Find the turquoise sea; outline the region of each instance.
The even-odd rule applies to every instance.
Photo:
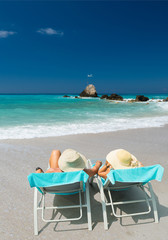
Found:
[[[0,95],[0,139],[19,139],[41,137],[57,136],[75,134],[108,132],[120,130],[140,128],[159,127],[163,126],[168,123],[168,102],[158,102],[158,100],[168,97],[164,94],[156,95],[144,94],[150,98],[149,104],[143,103],[128,103],[127,99],[134,99],[136,95],[122,95],[126,101],[122,102],[109,101],[96,98],[76,99],[74,94],[68,98],[64,98],[63,95]]]

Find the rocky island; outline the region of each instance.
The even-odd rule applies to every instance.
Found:
[[[113,94],[115,93],[111,94],[110,96],[106,95],[102,95],[101,99],[114,100],[123,101],[123,97],[117,94]]]
[[[89,84],[80,94],[80,97],[98,97],[95,86],[93,84]]]
[[[144,102],[149,100],[149,98],[144,96],[145,95],[137,95],[135,101],[139,101],[137,102],[141,101],[139,102]]]
[[[105,94],[100,97],[100,99],[110,100],[115,101],[125,101],[129,103],[142,102],[148,102],[150,99],[147,97],[143,95],[136,95],[135,99],[128,99],[130,100],[125,99],[121,96],[115,93],[113,93],[109,95]],[[76,100],[77,99],[81,97],[99,97],[97,93],[96,88],[93,84],[88,84],[85,89],[78,95],[80,96],[75,96]],[[158,102],[168,102],[168,97],[167,97],[164,99],[158,100]],[[66,98],[70,97],[69,95],[65,95],[62,97]],[[155,99],[151,99],[152,102]],[[145,103],[148,104],[150,103]]]

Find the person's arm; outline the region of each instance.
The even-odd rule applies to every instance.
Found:
[[[105,164],[104,165],[100,170],[99,168],[99,173],[104,172],[108,169],[107,168],[111,166],[111,164],[106,160]]]
[[[109,172],[106,171],[104,172],[98,173],[99,176],[105,179],[107,178],[107,173]]]
[[[104,178],[105,180],[107,178],[107,174],[109,173],[112,168],[112,167],[107,161],[104,166],[98,171],[98,174],[99,176]]]
[[[97,161],[94,167],[90,169],[84,169],[84,170],[89,176],[90,177],[91,177],[98,173],[99,168],[101,167],[102,163],[101,161]]]
[[[104,167],[103,165],[101,169],[99,169],[98,174],[106,171],[107,169],[107,165],[105,163]]]

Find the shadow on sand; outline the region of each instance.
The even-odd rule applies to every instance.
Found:
[[[129,226],[139,224],[146,224],[154,222],[153,209],[151,205],[152,211],[147,215],[142,215],[130,217],[122,218],[117,218],[112,215],[111,207],[109,206],[107,207],[108,227],[110,228],[114,221],[120,221],[121,226]],[[93,230],[99,222],[103,222],[102,208],[99,191],[96,183],[93,182],[90,186],[91,214],[92,212],[92,224]],[[132,199],[142,199],[144,195],[140,189],[135,189],[131,189],[117,192],[113,191],[113,201],[121,201],[127,198],[127,200]],[[54,231],[58,232],[67,231],[78,231],[82,230],[87,229],[87,215],[86,208],[83,208],[83,216],[80,220],[76,221],[70,221],[69,224],[74,226],[76,225],[80,225],[80,229],[79,226],[68,229],[58,229],[58,224],[63,224],[60,222],[54,223]],[[79,217],[79,209],[65,209],[53,210],[51,216],[51,211],[48,219],[61,219],[75,217]],[[52,203],[54,206],[65,205],[71,205],[79,204],[78,194],[66,196],[60,195],[55,195]],[[147,208],[145,203],[137,203],[139,204],[134,204],[120,205],[116,211],[123,212],[127,214],[134,212],[146,211]],[[155,197],[158,211],[159,219],[168,216],[168,208],[160,204],[157,196],[155,193]],[[48,223],[43,226],[39,232],[40,233],[51,223]],[[131,219],[131,223],[127,219]],[[108,200],[107,193],[106,195]]]

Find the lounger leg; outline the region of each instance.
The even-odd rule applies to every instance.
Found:
[[[102,204],[103,217],[104,223],[104,229],[107,230],[108,230],[107,215],[106,208],[106,204],[104,192],[103,186],[100,179],[99,178],[98,176],[97,181],[100,191],[101,198]]]
[[[107,230],[108,230],[107,216],[106,207],[105,198],[104,194],[104,190],[103,189],[99,192],[101,193],[102,207],[103,214],[104,224],[104,229]]]
[[[86,187],[86,197],[87,207],[87,211],[88,225],[88,230],[92,230],[92,224],[91,213],[90,198],[89,187],[89,183],[87,180]]]
[[[37,213],[37,203],[38,205],[37,200],[37,188],[34,188],[34,235],[38,235],[38,228]]]
[[[151,196],[153,207],[154,215],[155,223],[158,223],[158,213],[157,209],[156,202],[154,194],[151,183],[149,182],[148,184]]]

